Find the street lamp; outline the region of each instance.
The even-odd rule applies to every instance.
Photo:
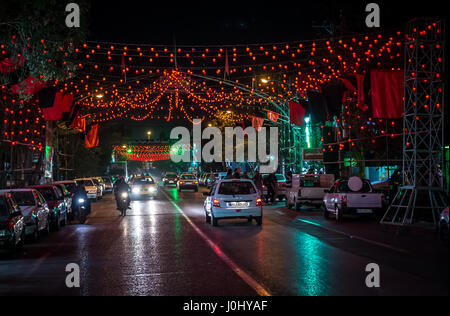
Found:
[[[150,131],[148,131],[147,134],[147,139],[150,140],[152,132]]]
[[[263,78],[262,80],[261,78],[261,82],[265,84],[269,83],[270,81],[267,79]]]

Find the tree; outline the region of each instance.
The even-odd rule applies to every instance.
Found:
[[[20,58],[25,59],[25,65],[11,74],[0,76],[0,84],[8,84],[21,82],[30,75],[44,82],[51,81],[63,82],[75,75],[76,65],[76,59],[74,55],[75,47],[86,38],[87,28],[87,16],[89,9],[89,2],[85,0],[76,1],[80,6],[81,28],[68,28],[65,23],[66,11],[65,13],[66,2],[57,0],[45,0],[25,1],[7,1],[3,3],[0,13],[0,59],[9,58],[15,62]],[[20,97],[25,100],[32,97],[19,91]]]

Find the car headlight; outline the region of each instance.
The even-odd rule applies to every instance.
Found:
[[[128,193],[126,192],[124,192],[121,194],[122,198],[127,198],[128,197]]]
[[[9,231],[5,230],[0,230],[0,237],[8,237],[9,235]]]
[[[79,204],[81,204],[85,203],[85,199],[81,198],[79,198],[78,201]]]
[[[156,188],[154,187],[150,187],[149,190],[149,192],[155,192],[156,190]]]
[[[139,193],[140,191],[140,187],[134,187],[132,190],[133,193]]]

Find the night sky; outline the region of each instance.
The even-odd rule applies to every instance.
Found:
[[[269,2],[257,1],[210,1],[206,2],[192,1],[187,2],[169,1],[138,1],[132,0],[117,2],[94,0],[91,9],[89,38],[93,40],[129,43],[143,43],[172,45],[175,38],[178,45],[264,43],[311,39],[331,36],[322,29],[313,27],[315,25],[333,24],[337,26],[344,25],[343,33],[366,32],[370,30],[365,27],[365,7],[367,3],[374,2],[380,4],[382,28],[404,30],[406,21],[416,16],[441,16],[446,10],[442,10],[442,3],[432,0],[415,4],[410,1],[326,1],[322,0],[306,1],[275,1]]]

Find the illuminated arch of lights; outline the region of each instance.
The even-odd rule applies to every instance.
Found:
[[[114,146],[113,148],[114,152],[122,157],[128,161],[162,161],[171,159],[171,155],[183,155],[186,151],[191,149],[190,145],[175,145],[171,146],[165,145],[124,145],[120,146]]]

